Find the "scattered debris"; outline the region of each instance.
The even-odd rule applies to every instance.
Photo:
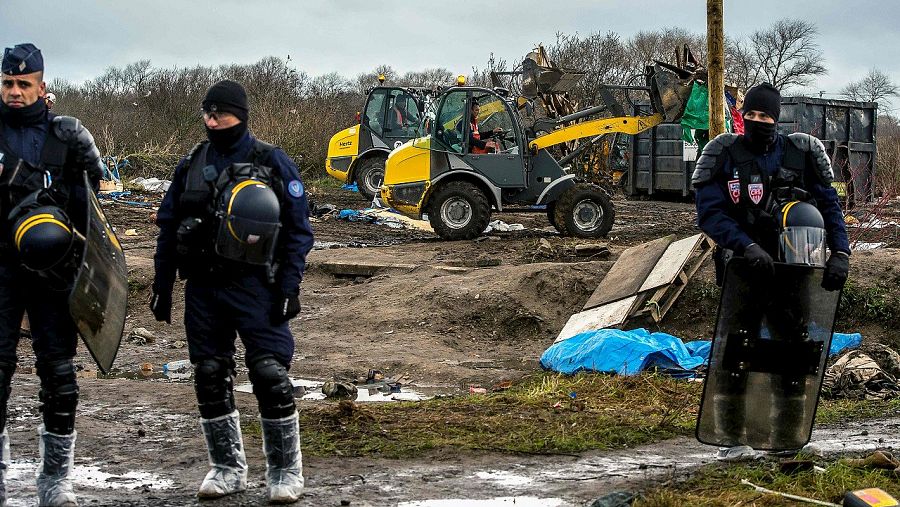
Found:
[[[488,392],[487,389],[479,386],[470,386],[469,389],[469,393],[472,394],[485,394]]]
[[[506,232],[526,230],[523,224],[508,224],[500,220],[492,220],[488,225],[484,232],[484,233],[495,232]]]
[[[856,350],[849,352],[840,358],[826,370],[822,386],[822,394],[828,398],[842,398],[864,400],[888,400],[900,396],[900,385],[895,377],[884,370],[874,359],[864,352]]]
[[[627,507],[631,505],[633,501],[637,498],[637,494],[624,491],[616,491],[618,492],[613,492],[596,499],[587,506],[590,507]]]
[[[575,255],[582,257],[594,257],[602,259],[608,258],[610,254],[608,247],[604,244],[598,244],[591,243],[589,244],[581,244],[575,245]]]
[[[838,504],[821,501],[805,497],[770,490],[756,485],[745,479],[741,479],[741,484],[749,486],[759,493],[770,494],[797,501],[832,507],[842,507]]]
[[[133,328],[128,337],[128,341],[140,346],[154,343],[156,340],[155,334],[147,329],[142,327]]]
[[[357,393],[357,387],[352,382],[334,379],[325,382],[322,386],[321,391],[328,398],[349,398],[354,397]]]
[[[138,233],[136,229],[126,229],[125,233],[123,234],[126,236],[136,236],[139,234]]]
[[[541,238],[539,241],[537,251],[540,254],[549,257],[555,255],[555,250],[551,243],[545,238]]]
[[[183,340],[176,340],[171,344],[171,348],[180,349],[185,347],[187,343]]]
[[[146,191],[157,193],[164,193],[168,191],[171,181],[167,180],[162,180],[158,178],[147,178],[139,177],[130,181],[130,183],[139,187]]]
[[[890,452],[878,450],[864,458],[855,459],[847,458],[842,459],[840,462],[850,467],[857,468],[891,470],[900,475],[900,459],[896,458]]]
[[[851,248],[854,251],[868,251],[878,249],[885,247],[886,243],[882,242],[873,243],[861,242],[855,242]]]

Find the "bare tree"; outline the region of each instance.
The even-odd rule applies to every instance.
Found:
[[[852,82],[847,85],[841,90],[841,94],[851,100],[873,102],[877,102],[900,96],[900,87],[891,80],[890,77],[880,70],[873,68],[861,80]]]
[[[827,73],[824,63],[824,57],[816,41],[818,30],[813,23],[797,19],[783,19],[776,22],[769,28],[757,31],[751,35],[749,43],[757,66],[750,83],[755,84],[764,80],[781,89],[793,87],[802,87],[810,84],[813,78]]]

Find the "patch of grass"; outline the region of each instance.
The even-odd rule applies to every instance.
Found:
[[[727,506],[744,505],[764,506],[777,505],[800,505],[796,502],[774,495],[756,492],[753,488],[741,484],[740,480],[745,479],[759,486],[772,490],[840,504],[845,492],[872,487],[878,487],[895,497],[900,497],[900,483],[892,472],[852,468],[840,462],[835,462],[825,465],[825,472],[807,471],[788,475],[780,472],[777,463],[768,462],[760,465],[740,465],[728,467],[716,465],[707,466],[687,481],[665,488],[659,488],[646,492],[644,496],[633,503],[635,507]]]
[[[300,409],[300,422],[304,451],[312,455],[382,456],[395,458],[414,456],[437,450],[479,450],[514,453],[556,454],[633,447],[681,435],[693,435],[702,385],[655,374],[626,377],[586,373],[570,376],[541,373],[529,376],[504,392],[435,399],[422,402],[378,404],[356,404],[350,401],[330,402]],[[822,424],[895,415],[900,411],[900,401],[882,403],[845,401],[822,401],[816,423]]]
[[[301,410],[304,451],[317,455],[381,455],[389,457],[412,456],[436,449],[479,450],[533,453],[574,453],[586,450],[631,447],[692,432],[700,385],[655,375],[625,377],[591,374],[568,376],[552,374],[537,374],[504,392],[429,400],[424,402],[375,405],[360,405],[345,401],[325,407]]]
[[[868,322],[877,322],[895,328],[900,324],[900,296],[896,290],[896,285],[889,286],[881,283],[870,287],[861,287],[850,280],[845,286],[840,299],[839,323]]]
[[[128,291],[129,295],[133,296],[150,287],[150,283],[147,278],[143,277],[137,278],[133,277],[129,277],[128,282]]]
[[[304,174],[304,182],[307,188],[313,191],[317,189],[338,189],[342,187],[344,183],[328,175],[323,176],[310,174],[308,175]]]
[[[820,404],[816,414],[816,423],[825,425],[838,423],[850,420],[870,419],[890,417],[900,415],[900,398],[888,401],[856,400],[841,399],[824,401]]]

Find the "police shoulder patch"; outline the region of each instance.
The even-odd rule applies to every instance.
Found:
[[[293,180],[288,183],[288,191],[290,195],[296,198],[301,197],[304,193],[304,189],[302,183],[298,180]]]

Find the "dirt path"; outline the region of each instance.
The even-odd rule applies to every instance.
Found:
[[[298,342],[291,375],[320,380],[335,376],[360,377],[373,367],[390,376],[408,375],[413,384],[444,392],[466,391],[471,384],[488,385],[538,371],[537,359],[573,312],[580,309],[619,253],[626,247],[671,233],[683,237],[696,232],[692,204],[617,200],[617,224],[604,242],[612,253],[607,259],[575,256],[576,240],[558,237],[541,213],[503,213],[494,218],[527,226],[525,231],[490,234],[476,241],[444,242],[427,233],[322,218],[314,224],[317,241],[370,246],[315,250],[302,286],[303,311],[291,324]],[[85,369],[78,415],[77,485],[84,505],[191,505],[198,482],[207,469],[204,446],[199,432],[194,394],[190,381],[140,380],[142,366],[158,377],[164,363],[187,358],[183,324],[168,326],[155,322],[147,308],[156,231],[151,210],[112,204],[106,207],[127,252],[131,290],[126,335],[139,326],[149,329],[156,337],[146,344],[125,339],[116,362],[116,378],[98,379],[83,347],[75,361]],[[482,454],[436,455],[408,461],[328,458],[307,459],[308,492],[302,505],[339,505],[342,498],[354,505],[393,505],[414,500],[517,497],[517,506],[529,505],[528,497],[541,498],[535,505],[575,505],[632,480],[644,480],[677,473],[711,459],[711,450],[686,439],[628,452],[549,457]],[[37,378],[32,372],[33,358],[28,341],[23,339],[10,409],[10,430],[14,463],[9,473],[12,506],[30,504],[37,453]],[[709,337],[716,306],[707,290],[713,273],[707,264],[673,309],[662,329],[687,338]],[[215,505],[256,505],[262,501],[264,465],[259,437],[248,434],[246,446],[251,467],[251,491]],[[322,263],[337,260],[417,265],[367,278],[336,278],[321,268]],[[884,250],[862,255],[853,272],[874,279],[900,279],[900,252]],[[366,204],[349,194],[331,191],[318,200],[360,209]],[[246,424],[256,417],[253,395],[236,394]],[[183,309],[182,294],[176,290],[175,320],[180,321]],[[872,333],[886,335],[889,331],[872,324]],[[247,379],[239,359],[239,383]],[[463,268],[449,271],[435,265]]]
[[[517,498],[516,505],[529,505],[528,498],[539,499],[534,505],[581,505],[605,493],[684,476],[704,464],[714,462],[715,449],[685,437],[630,450],[586,453],[579,456],[541,456],[482,453],[439,454],[406,460],[321,458],[305,458],[307,489],[299,505],[318,506],[342,505],[342,500],[353,506],[422,505],[459,505],[462,499],[495,501],[476,505],[505,505],[503,498]],[[193,407],[193,393],[190,384],[117,379],[113,380],[83,379],[75,476],[75,483],[82,505],[196,505],[195,488],[206,471],[205,452]],[[34,492],[33,479],[37,460],[35,428],[39,418],[35,396],[38,384],[36,376],[25,374],[18,376],[10,422],[13,462],[8,473],[9,506],[31,505]],[[900,419],[849,424],[839,428],[817,428],[812,439],[827,453],[845,455],[895,446]],[[245,441],[250,469],[250,490],[221,502],[206,502],[202,505],[256,505],[264,503],[264,460],[258,435],[247,435]],[[246,423],[254,418],[252,396],[238,393],[238,401]]]

